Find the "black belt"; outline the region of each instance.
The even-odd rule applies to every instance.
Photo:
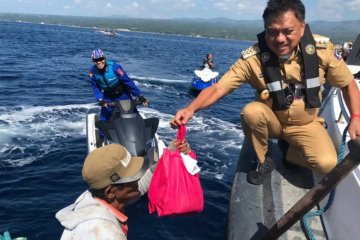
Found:
[[[112,89],[104,91],[104,96],[108,98],[115,98],[119,97],[124,93],[124,89],[122,85],[120,85]]]

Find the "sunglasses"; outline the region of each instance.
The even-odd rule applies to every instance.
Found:
[[[95,59],[92,61],[96,63],[104,61],[106,59],[102,57],[102,58]]]

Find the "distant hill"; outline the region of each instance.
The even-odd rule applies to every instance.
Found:
[[[355,41],[357,36],[360,32],[360,20],[357,20],[353,21],[346,21],[336,22],[322,21],[318,21],[310,22],[309,24],[311,27],[313,33],[315,33],[331,37],[331,41],[340,43],[346,41]]]
[[[101,17],[87,17],[67,16],[45,15],[21,14],[10,14],[0,13],[0,21],[21,21],[25,22],[53,24],[72,26],[105,28],[118,29],[128,29],[132,31],[137,31],[161,33],[194,36],[212,37],[217,38],[234,39],[256,41],[256,34],[263,30],[263,24],[262,20],[234,20],[225,18],[203,19],[190,18],[172,19],[147,19],[131,18],[123,16]],[[314,21],[309,23],[313,33],[329,36],[334,43],[340,43],[344,41],[354,41],[358,33],[360,33],[360,19],[355,21],[330,22],[328,21]]]

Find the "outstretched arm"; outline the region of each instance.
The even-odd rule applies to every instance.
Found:
[[[182,124],[185,124],[193,117],[194,113],[200,110],[208,107],[212,105],[220,99],[227,94],[226,90],[219,84],[218,83],[214,85],[201,91],[197,98],[190,103],[187,107],[178,111],[174,117],[170,122],[171,126],[174,128],[176,128]]]
[[[351,80],[353,81],[347,86],[341,89],[344,97],[344,99],[352,117],[351,116],[351,120],[348,131],[349,131],[351,139],[355,139],[355,138],[360,136],[360,92],[355,80]]]

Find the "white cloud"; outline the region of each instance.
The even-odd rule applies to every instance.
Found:
[[[316,13],[319,19],[328,19],[328,16],[331,16],[331,19],[334,20],[340,20],[342,19],[342,15],[341,12],[343,11],[344,7],[343,1],[341,0],[319,0],[317,8],[315,8],[319,10]]]
[[[94,16],[98,17],[116,15],[126,15],[132,17],[157,18],[168,18],[191,17],[209,18],[224,17],[235,19],[261,19],[262,13],[266,5],[267,0],[120,0],[117,1],[113,0],[0,0],[1,12],[14,12],[37,13],[60,14],[87,16]],[[317,20],[349,20],[360,19],[360,0],[302,0],[306,8],[306,19],[310,21]]]
[[[131,5],[132,8],[139,8],[139,4],[137,2],[133,2]]]
[[[166,2],[169,0],[151,0],[150,2],[153,4],[161,4]]]
[[[237,9],[242,10],[247,9],[247,6],[246,5],[242,3],[239,3],[235,6],[237,6]]]
[[[174,6],[174,8],[182,10],[190,9],[191,8],[195,8],[196,6],[196,4],[190,0],[183,0],[179,1],[176,1],[173,6]]]
[[[235,0],[221,0],[219,1],[214,1],[214,4],[213,4],[215,8],[224,11],[232,11],[230,12],[239,11],[238,14],[249,15],[257,15],[260,17],[263,10],[266,4],[266,1],[262,0],[245,0],[241,1]]]
[[[227,3],[223,2],[219,2],[214,4],[215,8],[220,9],[218,10],[222,10],[224,11],[229,10],[229,5]]]
[[[347,8],[352,10],[353,11],[360,11],[360,0],[352,0],[354,1],[350,1],[349,3],[346,3]]]

